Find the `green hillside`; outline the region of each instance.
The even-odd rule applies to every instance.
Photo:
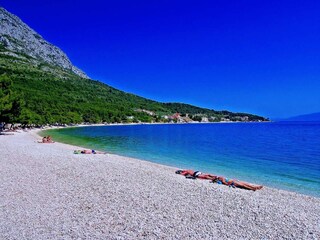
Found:
[[[26,124],[34,124],[73,123],[88,122],[92,123],[109,122],[137,122],[168,121],[163,117],[178,112],[183,115],[189,114],[191,118],[201,120],[201,117],[208,117],[213,121],[219,121],[223,118],[234,120],[239,120],[246,115],[249,121],[267,120],[262,117],[249,114],[245,114],[233,113],[225,111],[215,111],[201,108],[186,104],[174,103],[161,103],[143,98],[132,94],[125,93],[100,82],[79,77],[72,72],[56,66],[52,66],[26,55],[20,53],[8,51],[5,47],[0,45],[0,81],[4,89],[5,81],[12,91],[11,98],[15,100],[16,113],[10,115],[0,107],[1,122],[9,119],[4,116],[10,116],[9,120]],[[4,102],[5,94],[2,90],[2,99],[0,94],[0,101]]]

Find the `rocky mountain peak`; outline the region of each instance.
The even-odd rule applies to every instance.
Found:
[[[0,6],[0,45],[9,50],[13,52],[20,53],[27,55],[38,60],[70,70],[81,77],[88,78],[88,76],[82,71],[73,65],[67,56],[62,50],[50,43],[45,40],[37,33],[16,16],[12,14]]]

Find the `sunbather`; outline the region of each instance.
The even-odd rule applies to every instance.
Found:
[[[94,150],[76,150],[75,149],[74,154],[107,154],[104,152],[102,152]]]
[[[243,188],[246,189],[255,191],[258,190],[262,189],[264,187],[261,185],[255,185],[245,182],[237,180],[232,179],[228,179],[224,177],[220,176],[213,180],[213,182],[215,182],[226,185],[233,187]]]
[[[195,178],[203,179],[212,180],[216,179],[217,176],[214,175],[201,173],[200,171],[186,170],[178,170],[177,169],[176,174],[179,174],[185,176],[186,178],[190,178],[197,179]]]
[[[203,179],[212,180],[212,182],[216,182],[220,184],[229,185],[227,186],[242,188],[255,191],[263,188],[263,186],[259,185],[252,185],[252,184],[241,181],[230,179],[224,178],[226,177],[212,175],[210,174],[204,174],[198,171],[188,170],[177,170],[176,173],[182,175],[186,176],[186,178],[190,178],[194,179],[198,178]]]
[[[54,143],[54,142],[51,137],[52,136],[47,136],[47,143]]]
[[[42,138],[42,143],[54,143],[54,142],[51,137],[52,136],[46,136]]]

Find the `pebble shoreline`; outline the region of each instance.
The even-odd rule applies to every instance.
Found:
[[[23,132],[0,137],[0,239],[183,239],[320,239],[320,198],[265,187],[257,192],[231,188],[201,180],[190,180],[174,173],[175,169],[170,167],[131,158],[114,155],[75,155],[72,150],[80,148],[60,143],[48,144],[37,144],[38,137],[35,132]]]

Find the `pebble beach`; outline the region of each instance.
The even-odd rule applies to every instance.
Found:
[[[73,154],[73,150],[82,148],[61,143],[45,144],[36,142],[42,138],[33,131],[0,136],[0,239],[320,239],[320,198],[300,194],[266,187],[256,192],[240,189],[236,189],[202,180],[192,180],[176,174],[174,168],[136,159],[109,154]]]

